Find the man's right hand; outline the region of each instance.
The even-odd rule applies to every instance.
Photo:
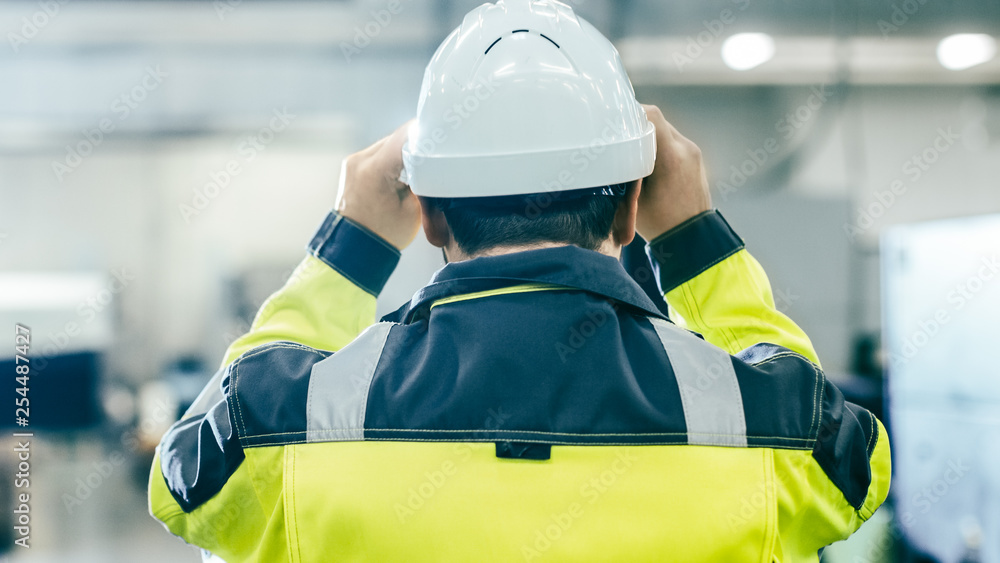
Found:
[[[703,165],[701,151],[697,145],[682,135],[666,120],[658,106],[643,104],[648,119],[655,126],[657,147],[654,171],[643,180],[639,197],[636,227],[640,235],[648,241],[652,240],[694,216],[712,209],[711,198],[706,173]]]
[[[398,181],[403,166],[401,150],[406,140],[410,122],[406,122],[390,135],[363,150],[348,156],[345,160],[341,172],[340,185],[335,208],[338,213],[364,226],[400,250],[409,245],[414,239],[420,227],[420,207],[417,199],[408,186]]]

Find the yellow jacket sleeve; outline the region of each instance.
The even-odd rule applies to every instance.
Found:
[[[717,211],[709,211],[695,217],[650,242],[647,249],[658,268],[659,280],[669,306],[672,319],[680,325],[699,333],[709,342],[733,354],[760,343],[771,343],[787,348],[804,356],[817,365],[819,360],[808,336],[789,318],[776,308],[769,280],[761,265],[747,252],[742,241]]]
[[[171,427],[160,443],[152,466],[149,487],[149,512],[176,535],[229,561],[272,561],[289,559],[288,554],[260,553],[259,545],[278,545],[282,542],[260,542],[262,536],[284,533],[281,501],[273,484],[284,479],[283,448],[242,448],[235,430],[237,413],[230,412],[230,376],[242,363],[254,361],[259,349],[280,350],[290,362],[318,361],[345,346],[375,320],[375,299],[398,262],[399,251],[360,225],[331,212],[307,247],[309,252],[281,289],[268,298],[257,314],[249,331],[230,345],[219,370],[181,420]]]
[[[736,361],[761,370],[788,369],[788,377],[797,377],[792,357],[802,356],[814,365],[818,376],[815,394],[804,407],[815,412],[814,440],[805,447],[773,450],[774,483],[778,509],[779,540],[774,552],[781,561],[815,561],[818,548],[850,536],[887,498],[891,472],[889,445],[884,426],[867,410],[845,401],[840,391],[822,375],[815,349],[806,334],[788,317],[776,309],[768,279],[760,264],[746,251],[744,243],[717,211],[706,211],[651,241],[646,247],[674,321],[702,335],[705,340],[728,351]],[[789,397],[747,397],[755,401],[788,401]]]
[[[231,344],[222,362],[225,366],[250,349],[273,341],[292,341],[322,350],[337,351],[351,341],[375,320],[376,297],[398,262],[399,251],[373,233],[347,218],[331,212],[308,247],[308,255],[303,259],[282,288],[267,299],[258,312],[248,332]]]

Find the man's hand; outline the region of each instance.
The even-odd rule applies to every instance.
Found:
[[[420,226],[420,207],[417,199],[408,186],[398,180],[403,167],[401,152],[410,123],[409,121],[391,134],[365,149],[345,158],[341,171],[340,182],[335,208],[337,212],[369,229],[401,251],[413,241]]]
[[[652,173],[642,181],[636,225],[640,235],[650,241],[690,218],[712,208],[710,192],[700,150],[697,145],[682,135],[666,120],[657,106],[643,104],[647,117],[655,126],[657,147],[655,167]]]

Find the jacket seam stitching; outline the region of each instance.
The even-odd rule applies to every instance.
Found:
[[[242,407],[238,398],[238,382],[239,378],[238,374],[240,361],[239,359],[233,364],[232,373],[232,392],[231,399],[236,411],[238,422],[239,442],[241,446],[244,446],[244,436],[247,434],[242,413]]]
[[[809,435],[818,439],[822,416],[823,412],[821,399],[822,391],[825,387],[825,375],[819,371],[810,361],[809,364],[813,369],[816,376],[814,386],[813,421],[811,426]]]
[[[671,291],[690,282],[714,266],[725,260],[745,248],[745,244],[741,244],[734,248],[702,267],[692,274],[684,281],[667,290],[667,292]]]
[[[723,433],[693,432],[661,432],[639,433],[576,433],[521,430],[469,429],[425,429],[403,428],[364,428],[364,430],[374,432],[402,432],[425,433],[494,433],[498,432],[507,433],[533,434],[547,436],[598,437],[631,437],[654,436],[688,436],[692,435],[701,436],[737,437],[744,437],[758,439],[771,439],[810,442],[815,441],[813,437],[795,437]],[[347,428],[332,428],[260,434],[246,436],[247,439],[302,434],[310,434],[340,432],[352,432],[363,428],[359,427],[349,427]],[[516,439],[512,441],[524,441]]]
[[[814,375],[813,410],[811,417],[810,428],[808,434],[811,440],[817,438],[822,416],[822,403],[820,400],[821,391],[825,384],[825,377],[815,364],[803,355],[790,350],[781,352],[755,363],[747,364],[753,367],[758,367],[773,362],[782,358],[791,357],[802,359],[813,369]]]
[[[295,536],[295,540],[294,544],[295,548],[296,561],[301,561],[301,542],[299,538],[297,523],[297,511],[295,507],[296,501],[294,492],[295,470],[295,448],[290,448],[288,452],[291,459],[291,469],[289,478],[290,482],[289,493],[289,497],[292,501],[291,508],[292,529]]]
[[[186,514],[183,510],[172,510],[168,512],[158,515],[154,514],[154,517],[158,518],[162,521],[175,518],[175,517],[180,516]]]
[[[247,447],[246,440],[248,437],[242,411],[242,405],[238,395],[239,368],[241,363],[245,360],[275,349],[292,349],[304,351],[321,356],[325,359],[329,356],[321,351],[304,345],[288,342],[290,343],[271,343],[265,344],[242,355],[232,362],[232,388],[231,399],[235,409],[238,419],[239,441],[241,447]]]
[[[770,561],[764,557],[771,555],[773,551],[773,545],[776,535],[772,527],[777,528],[776,516],[771,500],[776,499],[776,495],[773,471],[773,457],[769,457],[766,453],[762,456],[764,464],[763,470],[765,481],[765,493],[770,493],[771,498],[766,494],[765,524],[767,532],[762,547],[760,561]]]
[[[709,327],[707,323],[698,301],[695,297],[693,292],[689,286],[684,286],[682,290],[682,295],[684,295],[696,317],[696,323],[700,326]],[[726,340],[726,346],[734,350],[738,345],[738,341],[734,340],[732,334],[727,334],[727,330],[723,327],[719,331],[721,337]]]
[[[375,297],[378,297],[378,292],[361,283],[352,276],[346,273],[343,268],[336,265],[329,260],[313,251],[312,256],[328,266],[337,273],[346,279],[364,292]]]
[[[381,343],[378,356],[372,369],[370,376],[366,378],[365,387],[359,415],[358,426],[363,438],[364,434],[368,403],[370,397],[372,385],[380,363],[385,356],[384,351],[394,323],[378,322],[375,326],[383,324],[389,324]]]
[[[878,431],[877,423],[875,418],[873,414],[869,411],[867,411],[871,421],[872,427],[872,432],[868,442],[867,449],[868,453],[869,469],[870,472],[870,462],[872,457],[874,453],[874,446],[876,442]]]
[[[646,443],[624,442],[614,442],[610,441],[589,443],[543,440],[522,439],[512,441],[519,442],[566,446],[689,446],[686,442],[665,441]],[[352,442],[373,441],[403,442],[468,443],[493,443],[497,441],[492,439],[444,439],[412,438],[404,440],[397,438],[367,437],[362,440],[348,440]],[[796,445],[770,444],[758,446],[737,446],[720,444],[715,447],[727,447],[749,449],[776,449],[807,452],[812,449],[812,445]],[[295,440],[284,442],[272,442],[252,445],[251,448],[260,447],[285,446],[313,443],[305,440]]]
[[[803,355],[797,352],[790,350],[786,350],[773,355],[754,363],[748,363],[748,365],[755,367],[780,359],[786,357],[793,357],[805,360],[815,371],[816,369],[815,364]],[[768,344],[770,343],[761,342],[760,344]]]

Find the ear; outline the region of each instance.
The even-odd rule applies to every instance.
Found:
[[[612,230],[611,234],[615,243],[623,247],[631,243],[635,236],[639,194],[641,190],[641,180],[636,180],[631,182],[627,185],[625,194],[618,206],[612,226]]]
[[[422,225],[426,238],[433,246],[443,248],[447,246],[451,240],[451,233],[444,214],[442,210],[435,205],[427,198],[422,196],[418,196],[418,200],[420,204]]]

